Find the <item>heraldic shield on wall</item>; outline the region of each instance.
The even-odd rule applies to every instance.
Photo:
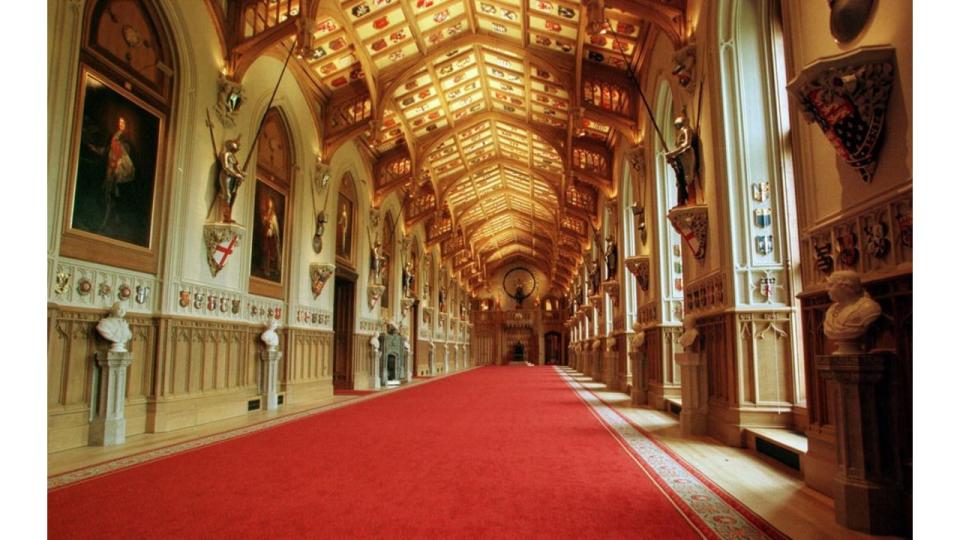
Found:
[[[883,137],[887,106],[894,80],[894,48],[887,46],[862,47],[846,54],[820,60],[809,65],[787,86],[797,99],[804,119],[818,124],[841,158],[856,170],[864,182],[869,182],[874,177]]]

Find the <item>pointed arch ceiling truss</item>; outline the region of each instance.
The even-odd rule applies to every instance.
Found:
[[[641,111],[630,74],[643,73],[643,62],[660,32],[679,48],[687,39],[685,0],[387,0],[241,0],[213,10],[221,27],[229,75],[239,80],[258,55],[296,46],[297,57],[291,73],[317,104],[323,146],[320,157],[328,161],[339,145],[359,137],[374,161],[375,205],[396,188],[408,193],[404,216],[408,227],[424,221],[429,243],[440,243],[455,272],[473,289],[497,268],[512,261],[523,261],[544,270],[558,291],[569,287],[598,213],[598,196],[615,192],[613,150],[620,140],[636,144]],[[595,32],[597,21],[588,20],[593,3],[603,5],[605,32]]]

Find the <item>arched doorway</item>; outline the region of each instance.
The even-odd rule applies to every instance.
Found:
[[[560,332],[552,331],[546,333],[544,336],[544,361],[546,365],[559,365],[564,363],[563,359],[562,340]]]

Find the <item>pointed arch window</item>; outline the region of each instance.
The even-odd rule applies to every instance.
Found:
[[[635,235],[634,219],[632,209],[635,199],[634,188],[632,180],[632,168],[628,161],[624,160],[621,185],[621,211],[622,237],[620,242],[622,246],[621,253],[621,261],[636,255],[637,249]],[[636,279],[628,272],[624,272],[625,324],[626,329],[631,329],[636,318],[637,304]]]
[[[667,264],[660,264],[664,283],[662,287],[664,299],[683,299],[683,275],[681,243],[681,237],[669,224],[666,215],[669,210],[677,205],[676,180],[674,169],[667,164],[665,153],[670,149],[664,148],[658,137],[656,141],[656,157],[655,172],[656,176],[657,206],[660,240],[661,260]],[[671,90],[668,81],[662,80],[658,88],[655,109],[658,124],[663,131],[664,140],[673,141],[675,137],[673,123],[675,115]],[[679,315],[674,314],[678,320]]]

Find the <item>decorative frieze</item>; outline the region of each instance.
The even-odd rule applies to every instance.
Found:
[[[124,302],[126,311],[137,312],[156,312],[160,306],[154,291],[158,290],[158,282],[154,277],[96,265],[60,259],[57,263],[53,278],[48,294],[48,299],[57,304],[107,309],[118,301]]]
[[[720,273],[715,273],[686,285],[684,295],[684,309],[687,314],[703,312],[724,307],[724,301],[725,297],[724,288],[724,274]]]
[[[643,326],[646,326],[657,322],[657,306],[659,302],[655,301],[638,307],[637,312],[636,322]]]
[[[826,222],[806,231],[801,240],[802,261],[801,266],[805,286],[825,283],[827,276],[837,270],[851,270],[866,275],[877,272],[892,272],[900,268],[908,270],[912,262],[912,192],[907,194],[897,193],[859,211]]]
[[[244,295],[235,291],[227,291],[217,288],[193,284],[180,283],[172,286],[169,294],[175,295],[176,300],[172,303],[174,313],[193,317],[205,317],[238,321],[262,323],[271,318],[281,320],[285,308],[282,301],[269,299],[257,296]]]
[[[383,325],[380,320],[372,319],[361,318],[359,321],[359,329],[360,333],[368,334],[372,334],[380,331]]]
[[[295,310],[295,322],[305,327],[313,327],[329,329],[332,325],[332,313],[325,310],[319,310],[306,306],[297,306]]]

